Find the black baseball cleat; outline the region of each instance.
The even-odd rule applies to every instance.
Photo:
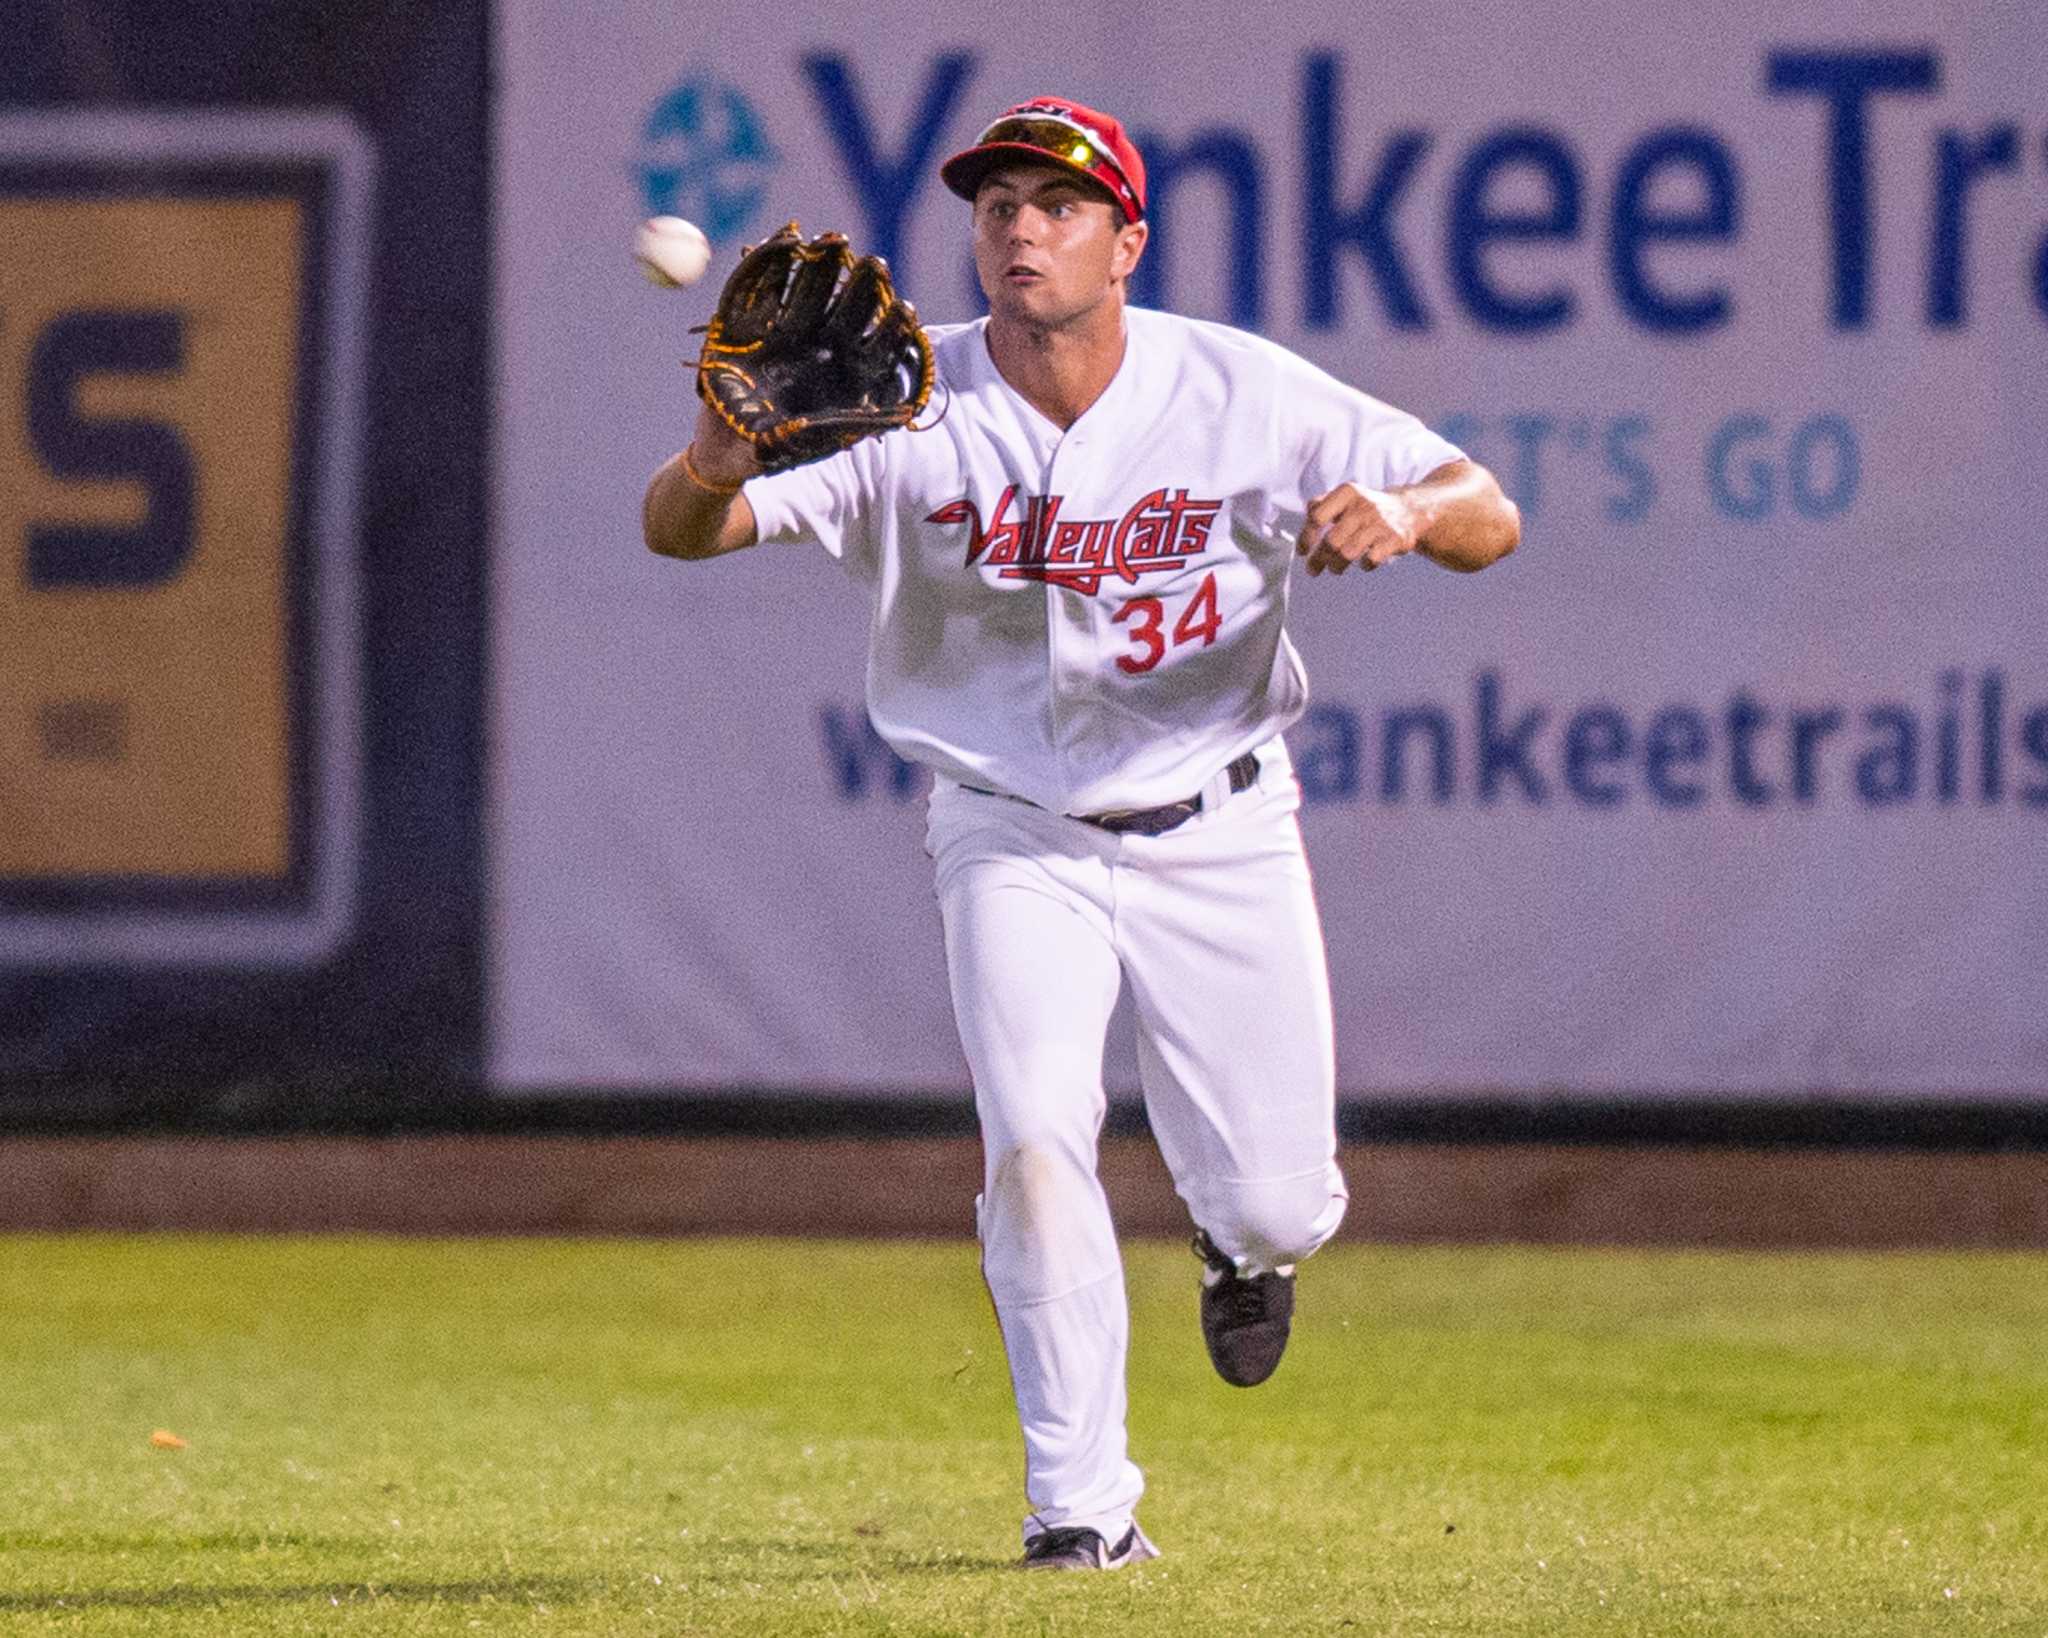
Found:
[[[1274,1373],[1288,1344],[1294,1302],[1295,1277],[1292,1270],[1269,1272],[1247,1278],[1239,1274],[1233,1261],[1217,1249],[1205,1231],[1198,1230],[1193,1237],[1193,1250],[1205,1263],[1200,1303],[1201,1330],[1216,1372],[1229,1384],[1242,1387],[1258,1386]]]
[[[1113,1548],[1101,1533],[1089,1527],[1052,1527],[1028,1539],[1020,1567],[1027,1570],[1109,1570],[1157,1558],[1160,1553],[1134,1522]]]

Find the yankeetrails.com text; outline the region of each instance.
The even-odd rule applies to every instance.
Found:
[[[1642,803],[1676,810],[1851,803],[1875,809],[1911,804],[2017,806],[2048,813],[2048,701],[2018,702],[2003,670],[1941,670],[1923,695],[1852,702],[1778,699],[1745,685],[1713,703],[1544,700],[1513,688],[1499,669],[1480,671],[1462,698],[1316,702],[1287,736],[1306,802],[1615,808]],[[818,713],[826,775],[841,798],[911,797],[923,789],[923,777],[882,745],[859,706],[827,705]]]

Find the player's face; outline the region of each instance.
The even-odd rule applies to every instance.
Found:
[[[1041,327],[1055,328],[1074,323],[1110,299],[1136,264],[1148,231],[1143,224],[1128,224],[1102,191],[1057,166],[1026,163],[993,171],[977,192],[974,207],[974,250],[979,279],[993,313]]]

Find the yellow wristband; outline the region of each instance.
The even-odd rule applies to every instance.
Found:
[[[698,488],[713,495],[728,496],[735,495],[743,488],[745,480],[726,486],[709,481],[699,472],[692,459],[689,445],[680,450],[680,460],[687,477]]]

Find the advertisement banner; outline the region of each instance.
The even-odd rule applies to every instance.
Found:
[[[354,910],[360,782],[357,528],[372,158],[357,128],[333,116],[71,114],[0,118],[0,250],[8,275],[0,360],[14,414],[1,444],[0,536],[19,545],[17,571],[0,582],[0,618],[15,636],[0,695],[0,962],[16,966],[244,961],[287,966],[319,962],[345,938]]]
[[[2048,36],[2005,7],[1824,0],[1791,23],[1760,0],[1711,0],[1648,31],[1620,4],[1381,8],[1364,24],[1309,5],[1143,7],[1095,16],[1030,0],[933,22],[929,8],[791,9],[693,40],[664,8],[613,0],[590,13],[512,7],[500,27],[497,126],[500,472],[495,598],[492,1075],[503,1088],[962,1088],[922,829],[922,774],[891,757],[863,716],[866,599],[819,551],[770,547],[706,565],[654,559],[638,539],[644,481],[686,439],[696,410],[686,362],[737,252],[791,218],[882,254],[928,321],[977,316],[966,207],[939,184],[936,166],[1011,102],[1057,92],[1118,114],[1147,156],[1151,231],[1134,299],[1258,331],[1434,426],[1496,472],[1524,514],[1522,550],[1478,578],[1407,560],[1369,578],[1296,579],[1290,619],[1313,699],[1290,738],[1334,975],[1340,1088],[1348,1094],[2048,1096],[2048,599],[2042,575],[2048,363]],[[641,217],[689,216],[715,244],[708,279],[679,294],[641,282],[628,253]]]
[[[255,27],[236,9],[164,6],[91,27],[61,0],[14,8],[0,71],[0,724],[0,1123],[280,1122],[440,1098],[481,1078],[483,630],[487,450],[486,23],[477,2],[400,13],[343,1],[318,33]]]

